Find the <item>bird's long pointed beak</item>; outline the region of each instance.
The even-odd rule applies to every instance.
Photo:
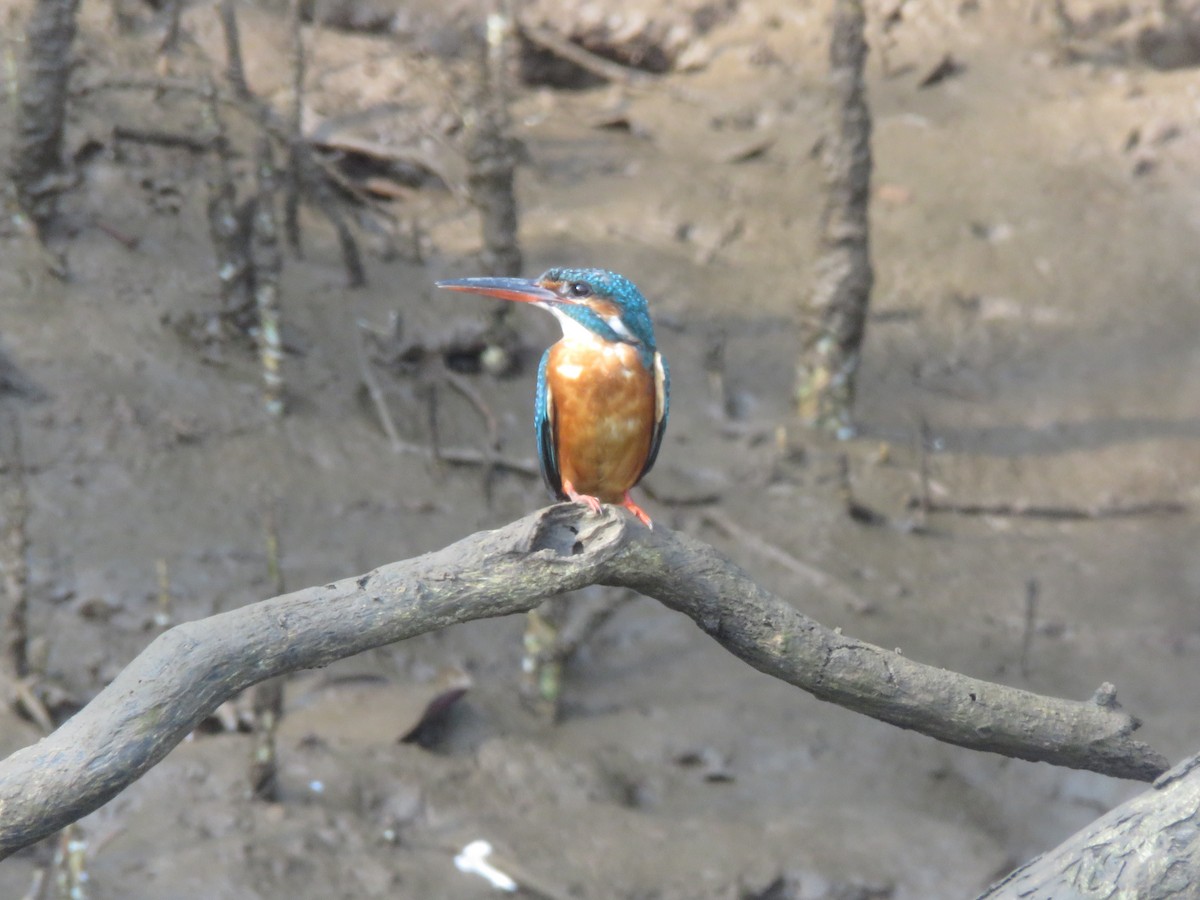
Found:
[[[481,295],[519,302],[536,303],[562,302],[562,298],[538,284],[535,280],[507,277],[473,277],[459,279],[443,280],[435,283],[438,288]]]

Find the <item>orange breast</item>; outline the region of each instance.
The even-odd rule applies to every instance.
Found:
[[[561,476],[572,483],[579,493],[595,496],[605,502],[620,502],[625,492],[636,484],[648,455],[655,422],[655,390],[653,374],[644,367],[637,350],[628,344],[610,344],[600,341],[563,341],[552,346],[547,371],[553,407],[554,436]]]

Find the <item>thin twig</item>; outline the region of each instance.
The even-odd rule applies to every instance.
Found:
[[[520,692],[523,701],[534,713],[547,722],[556,722],[559,716],[564,662],[565,658],[556,653],[561,628],[568,613],[569,596],[561,595],[549,598],[526,615],[522,643],[521,675]]]
[[[549,30],[526,22],[519,22],[519,30],[529,41],[568,61],[603,80],[632,87],[648,86],[659,81],[656,77],[643,71],[634,69],[600,56],[569,40],[560,36]]]
[[[1040,586],[1037,578],[1031,578],[1027,581],[1024,612],[1024,622],[1019,663],[1019,669],[1021,676],[1028,679],[1030,672],[1030,663],[1033,640],[1036,632],[1037,614]]]
[[[207,119],[214,132],[217,161],[214,174],[208,178],[208,193],[207,214],[211,238],[216,256],[217,271],[221,294],[222,312],[227,315],[241,313],[249,300],[252,265],[242,218],[237,207],[237,196],[234,182],[232,157],[216,88],[210,82],[205,95]]]
[[[441,447],[435,460],[452,465],[481,466],[490,466],[533,478],[541,478],[540,468],[533,459],[517,459],[490,455],[473,448]],[[435,461],[434,450],[430,447],[401,441],[397,451],[407,454],[421,456]]]
[[[292,138],[288,145],[288,160],[285,180],[284,227],[287,243],[303,259],[303,249],[299,218],[299,209],[302,181],[301,162],[298,144],[303,141],[303,113],[306,54],[302,29],[301,0],[288,0],[289,62],[292,75],[292,101],[287,122]]]
[[[3,636],[0,655],[0,674],[4,674],[17,683],[29,675],[28,640],[28,524],[29,505],[20,418],[10,404],[0,404],[0,435],[6,435],[5,446],[0,446],[0,569],[3,573]]]
[[[206,153],[215,149],[216,141],[214,137],[198,137],[194,135],[155,129],[146,129],[134,126],[116,125],[113,129],[113,137],[115,141],[122,141],[166,147],[181,148],[197,153]]]
[[[440,478],[444,468],[441,450],[440,430],[438,412],[438,383],[432,379],[426,379],[419,389],[419,393],[425,401],[426,423],[428,428],[430,457]]]
[[[178,49],[181,32],[181,22],[184,0],[167,0],[167,26],[158,48],[159,55],[168,56],[175,53]]]
[[[444,368],[443,375],[447,384],[467,400],[476,410],[484,421],[487,432],[487,440],[483,456],[489,461],[484,465],[482,479],[485,499],[490,509],[492,500],[492,486],[495,467],[493,460],[500,450],[501,441],[498,420],[480,394],[468,380],[456,372]]]
[[[830,574],[803,561],[752,531],[737,523],[718,509],[706,508],[700,514],[703,521],[736,540],[761,557],[776,564],[802,578],[817,589],[838,597],[848,608],[857,612],[869,612],[874,606],[862,599],[847,585]]]
[[[53,718],[37,690],[40,680],[37,676],[27,676],[15,681],[12,685],[15,697],[15,707],[33,721],[44,734],[49,734],[54,728]]]
[[[226,48],[226,77],[237,96],[244,100],[251,100],[253,95],[246,79],[241,49],[240,34],[233,0],[221,0],[218,9]]]
[[[555,654],[564,661],[570,659],[589,638],[605,624],[621,609],[638,597],[637,593],[629,590],[617,591],[606,588],[603,596],[588,606],[579,614],[569,617],[560,631],[559,638],[554,650]]]
[[[283,716],[285,687],[289,675],[285,673],[256,684],[252,704],[255,734],[249,777],[251,795],[257,799],[272,801],[278,800],[278,765],[276,733]],[[266,549],[268,577],[276,593],[281,594],[286,590],[280,559],[281,554],[278,524],[274,503],[266,502],[264,513],[264,534]]]
[[[254,269],[254,297],[258,320],[257,335],[263,381],[263,399],[268,416],[279,417],[285,413],[285,386],[282,369],[284,357],[280,303],[280,278],[284,261],[279,247],[274,198],[277,187],[277,177],[269,138],[265,134],[259,142],[257,165],[257,185],[251,233],[252,257]]]
[[[1109,504],[1092,507],[1080,507],[1015,503],[962,503],[931,501],[928,508],[931,513],[948,513],[962,515],[996,517],[1016,517],[1068,521],[1090,521],[1119,518],[1180,515],[1188,512],[1188,506],[1182,502],[1162,500],[1127,504]]]
[[[69,78],[73,69],[71,47],[75,37],[78,0],[35,0],[26,26],[24,60],[15,86],[18,100],[14,146],[12,150],[12,178],[20,207],[33,223],[39,241],[45,246],[46,230],[56,215],[58,195],[73,182],[63,174],[62,146],[68,99]]]
[[[522,145],[513,137],[508,102],[508,85],[510,48],[514,35],[508,0],[499,0],[488,18],[487,39],[478,69],[478,83],[466,124],[465,146],[468,190],[471,201],[480,213],[483,244],[482,264],[485,274],[500,276],[516,276],[523,268],[518,236],[519,223],[515,192],[515,175]],[[493,317],[498,325],[503,323],[509,312],[510,304],[502,304],[495,307]]]
[[[356,319],[353,329],[353,336],[360,372],[364,385],[380,419],[380,423],[394,452],[402,452],[404,444],[397,431],[388,407],[387,400],[379,381],[374,372],[362,336],[362,329],[370,327],[368,323]]]
[[[367,281],[362,256],[352,231],[338,206],[338,200],[323,173],[323,167],[312,147],[280,121],[275,110],[252,94],[243,96],[236,91],[234,96],[228,97],[208,86],[202,88],[190,82],[179,79],[155,79],[127,78],[106,80],[80,89],[82,94],[102,90],[136,90],[171,91],[200,96],[210,103],[230,105],[249,117],[296,153],[296,168],[312,202],[329,221],[335,230],[349,287],[362,287]]]
[[[933,436],[927,420],[921,417],[918,435],[918,483],[919,489],[917,510],[919,510],[923,525],[927,518],[931,504],[930,452],[932,447]]]

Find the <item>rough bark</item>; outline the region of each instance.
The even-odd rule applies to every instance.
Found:
[[[508,0],[497,0],[488,18],[487,36],[480,67],[479,84],[467,119],[466,156],[468,171],[468,190],[471,201],[480,213],[483,244],[482,264],[486,275],[515,276],[521,274],[522,260],[518,236],[519,221],[515,190],[516,169],[521,150],[520,143],[513,137],[508,104],[508,88],[515,31],[513,15]],[[507,315],[508,304],[497,306],[501,320]]]
[[[1076,897],[1101,898],[1137,898],[1141,900],[1174,900],[1196,896],[1200,865],[1200,755],[1189,758],[1155,781],[1153,788],[1137,796],[1094,821],[1054,849],[1021,866],[980,896],[980,900],[1015,898],[1022,900],[1063,900]]]
[[[62,188],[62,147],[71,63],[70,49],[75,35],[78,0],[36,0],[26,31],[26,54],[21,76],[13,175],[20,206],[36,225],[40,238],[55,214],[57,197]]]
[[[278,228],[275,207],[277,177],[270,140],[265,134],[260,138],[257,155],[257,192],[251,224],[250,253],[253,264],[253,291],[258,318],[257,338],[263,381],[263,398],[266,411],[270,416],[281,417],[286,409],[283,370],[284,352],[282,337],[280,285],[283,261],[278,239]]]
[[[1162,756],[1130,736],[1140,723],[1116,707],[1111,686],[1088,703],[1045,697],[925,665],[826,628],[759,586],[705,543],[660,527],[650,531],[615,509],[597,517],[572,503],[537,512],[498,530],[473,535],[442,550],[341,581],[287,594],[165,631],[81,711],[50,736],[0,762],[0,859],[101,806],[156,763],[220,703],[257,682],[468,620],[527,612],[551,595],[597,583],[631,588],[691,617],[709,636],[757,669],[852,710],[965,747],[1148,781],[1167,768]]]
[[[864,38],[865,18],[862,0],[835,0],[830,50],[829,103],[830,124],[824,137],[821,154],[825,195],[810,311],[820,320],[799,361],[797,387],[798,412],[805,422],[847,435],[852,433],[851,414],[870,297],[874,278],[869,255],[869,195],[872,164],[870,116],[863,77],[868,48]]]

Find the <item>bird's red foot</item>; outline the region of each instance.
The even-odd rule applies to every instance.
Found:
[[[571,501],[585,504],[592,513],[601,514],[601,501],[595,496],[581,494],[576,491],[572,483],[568,479],[563,479],[562,483],[563,491]]]
[[[650,518],[633,500],[629,492],[630,491],[626,491],[622,505],[627,509],[649,529],[653,530],[653,525]]]

